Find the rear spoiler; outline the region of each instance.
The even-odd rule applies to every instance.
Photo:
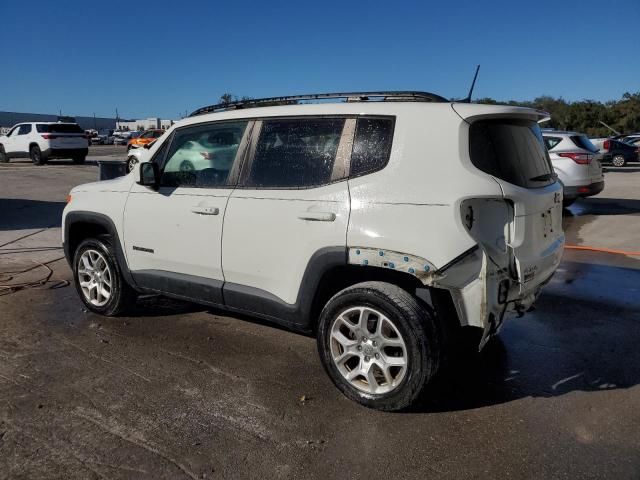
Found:
[[[452,103],[450,107],[465,121],[470,123],[476,120],[480,117],[485,118],[513,118],[533,121],[540,123],[550,120],[551,114],[545,111],[525,107],[497,105],[458,103]]]

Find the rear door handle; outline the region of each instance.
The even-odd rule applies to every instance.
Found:
[[[220,210],[216,207],[211,207],[195,206],[191,208],[191,212],[202,215],[218,215]]]
[[[331,212],[312,212],[306,211],[308,212],[303,212],[298,215],[298,218],[303,220],[318,221],[324,221],[331,222],[336,219],[336,214]]]

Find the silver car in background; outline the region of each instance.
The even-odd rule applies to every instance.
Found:
[[[564,206],[569,206],[577,199],[596,195],[604,189],[604,177],[600,160],[602,156],[598,149],[589,139],[586,135],[575,132],[548,130],[543,130],[543,136],[554,170],[563,186],[564,198],[563,202]]]

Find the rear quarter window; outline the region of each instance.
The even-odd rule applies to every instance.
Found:
[[[552,137],[544,136],[544,142],[547,149],[550,150],[559,144],[562,140],[562,138],[558,137]]]
[[[469,150],[471,161],[476,168],[499,179],[524,188],[539,188],[555,183],[555,176],[541,132],[537,123],[531,121],[509,120],[499,119],[497,120],[482,120],[471,123],[469,137]]]
[[[360,117],[357,122],[350,165],[350,176],[353,177],[367,174],[380,170],[385,167],[389,160],[391,149],[394,130],[394,120],[390,118],[372,118]]]

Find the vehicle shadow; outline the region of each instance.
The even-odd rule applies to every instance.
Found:
[[[629,166],[621,167],[607,166],[603,166],[602,170],[603,170],[604,173],[611,172],[618,172],[629,173],[640,172],[640,166]]]
[[[563,208],[563,215],[567,217],[574,217],[586,215],[634,215],[640,213],[640,200],[634,199],[604,198],[587,198],[577,200],[574,204],[567,208]]]
[[[131,311],[127,316],[131,318],[156,317],[163,317],[171,315],[177,315],[198,312],[207,311],[209,307],[194,303],[170,298],[159,295],[142,295],[137,300]]]
[[[411,412],[431,412],[465,410],[505,403],[527,397],[557,397],[574,391],[591,392],[630,388],[640,383],[640,351],[637,347],[640,342],[640,300],[632,295],[640,279],[640,270],[600,266],[585,266],[595,272],[581,272],[577,275],[551,283],[536,304],[537,309],[521,318],[508,321],[499,335],[491,340],[481,353],[469,354],[459,358],[437,378],[422,402],[412,407]],[[623,280],[613,280],[616,275]]]
[[[0,198],[0,231],[13,230],[18,230],[61,227],[62,212],[66,204],[65,202],[58,202],[23,199],[14,199]]]

